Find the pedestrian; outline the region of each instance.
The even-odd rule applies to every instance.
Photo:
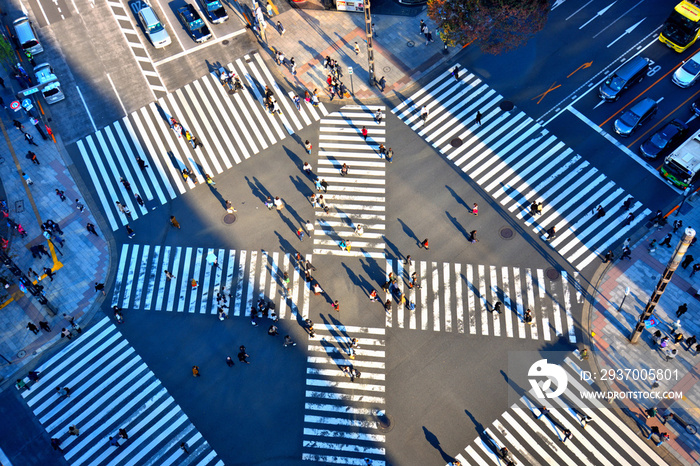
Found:
[[[671,245],[671,239],[673,238],[673,234],[671,233],[669,233],[659,245],[660,246],[668,246],[670,249]]]
[[[324,193],[327,193],[329,184],[324,180],[326,179],[321,179],[320,184],[324,191]]]
[[[118,431],[118,436],[125,440],[128,440],[129,437],[127,431],[123,428],[119,428]]]
[[[194,377],[199,377],[200,375],[200,371],[198,366],[194,365],[193,367],[192,365],[192,373]]]
[[[167,280],[169,281],[175,277],[170,271],[166,270],[164,270],[164,274],[165,274]]]
[[[549,417],[549,412],[546,406],[541,406],[539,409],[540,413],[537,417],[537,419],[540,419],[543,415],[547,417]]]
[[[645,417],[646,419],[653,418],[657,417],[658,412],[656,407],[652,407],[652,408],[647,409],[644,411]]]
[[[61,388],[60,386],[58,387],[56,387],[56,391],[59,397],[62,397],[69,398],[70,396],[71,389],[69,387],[65,387]]]
[[[573,436],[572,432],[568,429],[564,429],[563,431],[564,437],[562,440],[562,443],[564,443]]]
[[[198,284],[197,280],[193,278],[192,278],[190,282],[191,286],[191,287],[193,290],[197,288]]]
[[[51,438],[50,441],[50,443],[53,449],[61,452],[63,451],[61,447],[60,448],[61,442],[58,438]]]
[[[149,165],[147,165],[145,161],[138,156],[137,156],[136,160],[138,165],[142,171],[149,167]]]
[[[661,446],[664,441],[668,441],[670,438],[669,434],[665,432],[659,435],[659,440],[656,444],[657,447]]]
[[[185,454],[189,454],[188,447],[187,443],[183,442],[180,445],[180,449],[182,449]]]
[[[22,123],[15,119],[14,121],[13,119],[13,124],[20,132],[24,133],[24,127]]]
[[[651,253],[655,252],[656,248],[656,240],[652,240],[649,245],[648,248],[649,253]]]
[[[456,81],[459,81],[459,65],[456,65],[452,72],[452,75],[455,77]]]
[[[381,91],[382,93],[385,89],[386,84],[386,80],[384,76],[382,76],[378,82],[378,87],[379,85]]]
[[[23,178],[27,184],[28,185],[32,185],[34,184],[32,179],[24,172],[22,172],[22,176]]]
[[[357,56],[358,55],[360,54],[360,48],[357,42],[355,42],[354,45],[354,50]]]
[[[376,302],[377,300],[377,291],[374,289],[372,289],[370,293],[370,301],[372,302]]]
[[[69,431],[69,435],[79,436],[80,432],[78,427],[74,425],[70,425],[68,431]]]
[[[293,341],[289,335],[285,335],[284,340],[283,346],[286,347],[290,346],[294,346],[298,345]]]
[[[374,116],[375,121],[379,124],[381,124],[382,118],[382,114],[381,109],[377,109],[377,110]]]
[[[230,214],[238,211],[233,207],[232,203],[228,200],[225,201],[225,205],[226,211]]]
[[[349,167],[348,166],[346,163],[343,163],[343,164],[340,171],[340,175],[344,177],[345,176],[348,174]]]
[[[394,153],[393,152],[392,148],[389,148],[386,153],[386,160],[390,163],[392,163]]]
[[[677,356],[677,351],[676,349],[672,349],[671,351],[666,354],[666,362],[668,362],[673,359]],[[682,339],[682,335],[681,333],[681,337]]]
[[[428,118],[429,112],[426,106],[423,106],[421,110],[420,117],[423,122],[423,124],[424,126]]]
[[[635,216],[633,213],[629,213],[625,221],[625,226],[629,226],[633,220],[634,220]]]
[[[692,271],[690,275],[691,277],[695,275],[699,270],[700,272],[700,263],[695,263],[694,265],[693,263]]]
[[[250,364],[250,362],[246,360],[249,356],[246,352],[245,346],[242,345],[239,347],[239,351],[238,356],[239,362],[244,362],[242,363]]]
[[[581,420],[582,427],[585,429],[587,427],[588,423],[592,422],[593,420],[590,416],[586,415],[582,415]]]
[[[539,202],[537,206],[537,215],[540,216],[542,215],[543,211],[543,202]]]
[[[477,230],[474,230],[469,233],[469,240],[471,243],[475,243],[479,241],[477,238]]]
[[[40,324],[41,329],[48,333],[52,332],[51,331],[49,324],[45,321],[40,321],[39,326]]]
[[[362,135],[365,141],[367,140],[368,135],[368,131],[365,126],[363,126],[361,132]]]
[[[27,133],[24,134],[24,135],[27,142],[31,145],[38,146],[34,141],[33,135],[32,137],[31,134]]]
[[[121,446],[119,442],[118,443],[118,438],[115,438],[110,436],[109,439],[109,444],[112,446],[119,447]]]
[[[26,328],[33,332],[36,336],[37,335],[39,334],[39,330],[37,326],[31,322],[29,322],[26,326]]]
[[[431,33],[429,29],[426,33],[425,38],[426,36],[426,45],[425,43],[426,47],[430,42],[434,42],[433,38]]]
[[[123,316],[121,312],[121,309],[119,308],[115,305],[116,306],[113,306],[114,315],[116,320],[119,324],[123,323]]]
[[[304,232],[302,228],[300,227],[299,227],[296,232],[297,235],[301,242],[302,241],[303,241],[304,236]]]
[[[274,204],[277,210],[279,211],[283,209],[284,207],[284,203],[280,198],[279,196],[276,196],[274,202]]]
[[[227,356],[226,361],[227,365],[230,367],[234,366],[234,362],[232,358],[229,356]]]
[[[284,27],[283,26],[279,20],[276,25],[278,32],[282,37],[286,31]]]
[[[335,300],[331,305],[333,309],[337,312],[339,312],[339,301],[337,300]]]
[[[478,204],[474,202],[473,207],[471,210],[471,213],[476,216],[478,216]]]
[[[481,125],[482,123],[481,121],[482,115],[480,111],[477,111],[475,118],[475,120],[476,124]]]
[[[684,258],[681,265],[683,269],[687,269],[688,266],[694,261],[694,257],[690,254],[689,254],[684,257]]]
[[[56,195],[59,197],[62,202],[66,200],[65,193],[63,190],[59,190],[57,187],[55,190]]]
[[[323,291],[319,284],[317,282],[314,286],[314,290],[313,290],[315,295],[318,295],[323,292]]]
[[[673,223],[673,231],[674,235],[681,227],[682,229],[683,224],[682,220],[675,220]]]
[[[273,336],[275,336],[279,334],[278,329],[274,324],[270,326],[268,330],[268,335]]]
[[[499,313],[497,314],[502,314],[502,310],[503,304],[501,303],[503,302],[497,301],[494,306],[494,312]]]
[[[127,234],[129,238],[133,238],[135,236],[135,232],[134,231],[130,226],[128,223],[125,227]]]
[[[387,299],[387,300],[384,304],[385,310],[388,311],[391,309],[392,303],[391,299]]]
[[[310,154],[312,149],[312,145],[309,140],[306,140],[305,143],[305,148],[308,154]]]
[[[530,309],[526,309],[523,319],[525,323],[529,325],[533,325],[534,324],[533,319],[533,315],[531,310]]]
[[[105,284],[103,283],[95,282],[94,288],[96,292],[102,292],[103,295],[106,296],[105,288]]]
[[[294,75],[296,75],[296,63],[294,57],[292,57],[291,59],[290,57],[291,73]]]
[[[310,220],[306,220],[305,227],[310,237],[313,232],[314,230],[314,226],[313,224]]]
[[[54,274],[54,273],[51,268],[45,267],[43,269],[44,274],[46,274],[53,282]]]
[[[629,260],[631,260],[631,251],[628,246],[627,248],[626,245],[623,249],[622,254],[620,258],[621,260],[626,258]]]
[[[26,156],[25,157],[30,160],[35,164],[40,165],[40,163],[38,160],[37,156],[34,152],[30,151],[28,151]]]
[[[675,417],[673,413],[668,413],[662,417],[662,423],[665,424],[670,420],[674,419],[674,417]]]
[[[688,308],[687,303],[682,303],[678,308],[676,312],[676,315],[679,319],[686,311],[687,313]]]
[[[608,250],[604,257],[603,262],[603,263],[607,263],[613,261],[614,259],[614,255],[612,251],[610,250]]]
[[[429,250],[429,240],[430,239],[426,238],[421,242],[420,246],[426,249],[427,250]]]
[[[686,351],[690,350],[690,349],[693,345],[697,343],[697,339],[696,336],[693,335],[693,336],[687,338],[686,340],[686,344],[687,346]]]

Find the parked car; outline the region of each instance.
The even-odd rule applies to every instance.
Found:
[[[165,47],[171,43],[171,39],[167,31],[164,27],[153,9],[149,6],[146,6],[138,12],[139,19],[147,35],[155,48],[161,48]]]
[[[654,115],[658,108],[658,104],[652,99],[647,97],[641,100],[625,111],[621,115],[614,123],[614,129],[616,133],[623,137],[629,136]]]
[[[617,101],[623,92],[633,85],[642,81],[650,66],[650,60],[640,56],[635,56],[629,60],[619,68],[608,76],[599,88],[599,96],[606,101]]]
[[[687,88],[693,86],[697,81],[700,76],[700,51],[684,62],[682,66],[675,71],[672,78],[673,83],[683,88]]]
[[[36,79],[38,85],[43,85],[41,91],[47,103],[52,104],[63,100],[65,96],[62,91],[60,83],[51,66],[47,63],[42,63],[33,68]]]
[[[187,4],[179,9],[178,10],[178,14],[185,28],[194,41],[198,43],[204,42],[212,37],[209,29],[204,22],[195,8],[191,4]]]
[[[229,19],[225,9],[219,0],[200,0],[205,14],[208,18],[213,24],[217,24],[222,23]]]
[[[43,48],[34,29],[30,20],[25,16],[15,19],[13,23],[17,40],[19,44],[24,51],[28,51],[33,55],[43,52]]]
[[[640,149],[642,156],[650,160],[655,160],[659,158],[662,153],[666,153],[679,144],[684,138],[688,130],[688,126],[682,121],[678,119],[675,119],[670,121],[663,127],[641,144]]]

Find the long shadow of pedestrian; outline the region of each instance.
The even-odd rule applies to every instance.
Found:
[[[181,173],[183,168],[186,168],[174,154],[172,151],[168,151],[166,155],[170,162],[173,167],[176,168],[179,177],[182,178],[182,177]],[[188,185],[188,181],[185,181],[184,184]]]
[[[413,231],[404,221],[399,218],[397,218],[397,220],[401,225],[404,232],[410,238],[414,239],[416,242],[416,246],[420,246],[420,242],[421,240],[417,237]]]
[[[452,223],[459,232],[463,235],[466,240],[470,240],[471,236],[456,218],[451,215],[448,211],[444,211],[447,217]]]
[[[458,203],[458,204],[462,206],[466,209],[470,211],[471,211],[471,207],[467,205],[460,195],[455,192],[450,186],[446,185],[445,186],[445,187],[450,193],[453,197]]]
[[[479,422],[476,419],[471,413],[471,412],[465,409],[465,413],[470,419],[474,425],[476,431],[479,438],[486,447],[492,451],[497,452],[499,451],[498,447],[493,441],[493,439],[485,433],[485,427]]]
[[[313,192],[312,188],[306,184],[304,180],[298,176],[290,176],[289,178],[292,183],[298,192],[302,193],[307,200]]]
[[[455,458],[450,456],[443,450],[439,440],[438,439],[435,434],[434,434],[424,426],[422,426],[423,432],[426,439],[429,444],[439,452],[442,458],[442,461],[446,463],[451,462],[455,460]]]
[[[379,265],[375,259],[371,258],[366,258],[360,260],[361,267],[365,274],[373,280],[377,277],[376,286],[373,286],[371,281],[368,281],[368,286],[370,290],[373,288],[379,288],[386,280],[383,269]]]
[[[226,201],[216,188],[212,185],[208,185],[210,190],[211,194],[216,198],[223,208],[226,208]]]
[[[397,246],[390,240],[385,236],[383,234],[382,238],[386,244],[386,248],[399,260],[405,260],[406,257],[402,254]],[[391,259],[389,257],[389,255],[387,255],[387,259]]]
[[[301,226],[305,223],[305,219],[303,219],[291,205],[285,203],[286,205],[286,209],[297,223],[297,225]],[[281,216],[284,209],[278,211]],[[295,233],[298,227],[292,227]]]
[[[353,285],[360,287],[366,291],[367,296],[369,296],[369,293],[372,288],[371,284],[363,277],[359,276],[352,271],[344,262],[342,265],[346,272]]]
[[[271,196],[270,192],[266,188],[265,189],[257,178],[253,178],[253,181],[247,176],[243,179],[245,179],[250,189],[252,194],[259,199],[263,203],[266,201],[268,196]]]

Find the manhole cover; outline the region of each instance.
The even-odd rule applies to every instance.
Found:
[[[223,42],[222,40],[222,45],[224,45],[225,46],[229,44],[229,41],[228,40],[224,40]]]
[[[235,214],[228,213],[224,216],[223,221],[224,223],[229,225],[234,223],[235,222],[237,218]]]
[[[560,272],[553,268],[548,268],[545,272],[546,276],[552,281],[557,280],[560,276]]]
[[[388,73],[393,68],[386,66],[383,69],[382,67],[383,72]]]
[[[500,236],[504,239],[509,240],[513,238],[514,237],[514,233],[512,229],[505,227],[507,228],[502,228],[499,232]]]
[[[25,357],[27,353],[23,350],[21,350],[17,353],[17,357],[20,358],[20,359]]]
[[[394,421],[392,417],[388,415],[385,411],[376,411],[375,414],[375,418],[377,422],[377,429],[383,432],[388,432],[392,430],[394,425]]]
[[[412,41],[408,41],[407,44],[408,47],[414,47],[415,45],[416,44]]]
[[[456,147],[460,147],[462,145],[462,141],[461,138],[456,138],[451,141],[451,145],[456,148]]]

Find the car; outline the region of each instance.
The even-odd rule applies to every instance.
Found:
[[[138,12],[139,19],[143,27],[151,42],[155,48],[161,48],[165,47],[171,43],[171,39],[167,31],[164,27],[153,9],[147,5]]]
[[[629,136],[654,115],[658,108],[657,102],[648,97],[641,100],[624,112],[621,115],[614,123],[614,129],[616,133],[623,137]]]
[[[184,4],[186,5],[178,9],[178,14],[185,28],[194,41],[198,43],[204,42],[212,37],[212,35],[209,29],[200,16],[196,9],[190,4]]]
[[[688,126],[682,121],[678,119],[675,119],[670,121],[663,127],[641,144],[640,149],[642,156],[650,160],[654,160],[658,159],[662,152],[667,152],[683,140],[688,130]]]
[[[619,68],[609,75],[599,87],[599,97],[605,101],[617,101],[623,93],[635,84],[641,82],[648,71],[650,67],[650,60],[644,57],[636,56],[630,59]]]
[[[673,83],[682,88],[687,88],[693,86],[697,81],[700,76],[700,52],[698,52],[682,64],[674,73],[672,79]]]
[[[222,23],[229,19],[225,9],[219,0],[200,0],[204,13],[213,24],[217,24]]]

